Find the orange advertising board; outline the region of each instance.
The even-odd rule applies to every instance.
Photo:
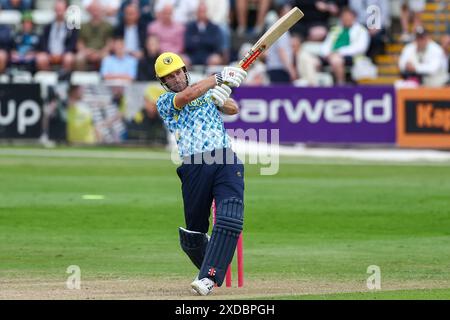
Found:
[[[450,148],[450,88],[432,89],[402,89],[397,91],[397,144],[402,147],[433,148]]]

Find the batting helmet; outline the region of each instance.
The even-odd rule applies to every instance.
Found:
[[[180,56],[174,53],[170,52],[163,52],[157,59],[155,63],[155,71],[158,78],[161,78],[173,72],[174,71],[182,68],[185,67],[185,64]]]

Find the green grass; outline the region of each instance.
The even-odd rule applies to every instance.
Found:
[[[244,250],[247,279],[291,279],[308,282],[323,281],[335,282],[356,281],[363,285],[369,275],[366,271],[369,265],[380,265],[383,283],[419,282],[430,281],[438,283],[450,278],[450,165],[384,165],[365,163],[348,164],[322,160],[317,163],[280,164],[280,173],[274,176],[260,176],[258,166],[246,165]],[[167,160],[16,156],[0,154],[0,279],[19,278],[34,278],[65,279],[67,266],[75,264],[82,268],[83,277],[94,279],[109,277],[136,278],[159,276],[174,277],[189,277],[195,271],[179,248],[177,227],[184,225],[181,191],[174,164]],[[335,297],[363,299],[433,296],[433,291],[400,292],[343,294]],[[82,200],[85,194],[104,194],[105,200]],[[437,297],[450,297],[449,289],[436,292]],[[115,150],[101,149],[105,153]]]
[[[450,289],[423,289],[419,290],[406,290],[386,291],[364,292],[319,295],[297,295],[277,297],[278,300],[448,300],[450,297]]]

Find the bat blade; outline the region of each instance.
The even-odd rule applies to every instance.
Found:
[[[266,50],[296,23],[303,18],[304,14],[298,7],[294,7],[274,24],[265,32],[251,49],[239,63],[239,65],[242,69],[247,70],[253,64],[260,54]]]

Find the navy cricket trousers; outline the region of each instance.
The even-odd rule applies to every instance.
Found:
[[[237,198],[244,201],[244,166],[235,153],[230,149],[216,149],[210,152],[206,152],[201,155],[208,156],[208,159],[224,159],[211,163],[210,160],[205,161],[203,156],[199,164],[198,157],[192,156],[184,159],[183,164],[177,168],[177,172],[182,184],[182,190],[186,227],[188,230],[207,233],[209,228],[209,221],[213,198],[216,202],[216,206],[222,201],[229,198]]]

